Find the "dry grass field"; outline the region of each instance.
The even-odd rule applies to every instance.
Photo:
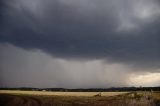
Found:
[[[45,95],[48,96],[46,95],[51,96],[93,96],[99,93],[100,92],[56,92],[42,91],[27,91],[13,90],[0,90],[0,94],[4,93],[7,94],[16,94],[31,95]],[[101,95],[104,96],[114,96],[129,93],[127,92],[101,92]]]
[[[160,92],[153,92],[155,93],[147,92],[102,92],[102,96],[96,96],[98,97],[93,96],[95,95],[99,92],[56,92],[36,91],[8,91],[4,90],[6,91],[0,91],[0,106],[160,106]]]

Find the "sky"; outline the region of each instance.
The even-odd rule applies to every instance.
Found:
[[[112,87],[135,86],[160,86],[160,17],[160,0],[44,0],[1,0],[0,3],[0,87],[30,87],[51,88],[49,87],[58,88],[103,88]]]

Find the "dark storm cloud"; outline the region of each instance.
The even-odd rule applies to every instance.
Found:
[[[158,86],[160,83],[160,69],[144,70],[138,69],[136,72],[132,65],[112,62],[114,63],[107,62],[102,61],[104,60],[91,60],[83,61],[79,60],[59,59],[55,58],[39,50],[29,51],[23,49],[9,44],[0,44],[0,87],[40,87],[44,88],[48,87],[81,88],[104,88],[108,87],[135,86]]]
[[[27,51],[17,47],[11,45],[1,44],[0,45],[0,60],[1,58],[0,65],[0,87],[6,86],[9,87],[20,87],[24,86],[37,87],[57,87],[78,88],[89,88],[93,87],[95,88],[99,87],[122,86],[127,86],[130,82],[125,79],[129,79],[130,73],[131,72],[129,67],[122,64],[111,64],[111,65],[106,63],[101,60],[83,61],[60,59],[55,58],[41,51]],[[120,71],[121,73],[117,75],[118,74],[114,74]],[[115,77],[113,80],[113,76]]]
[[[155,67],[159,66],[160,58],[160,22],[159,24],[160,12],[159,4],[158,0],[91,0],[26,0],[2,0],[0,4],[1,5],[0,10],[0,39],[1,43],[10,43],[16,46],[21,47],[27,49],[40,49],[54,56],[62,58],[76,58],[95,59],[104,59],[106,58],[111,61],[139,64],[150,67]]]

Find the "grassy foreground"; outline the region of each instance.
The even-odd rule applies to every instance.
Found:
[[[97,97],[93,96],[98,92],[46,92],[28,91],[0,91],[0,106],[160,106],[160,92],[152,92],[154,93],[148,92],[124,92],[102,92],[102,96]]]

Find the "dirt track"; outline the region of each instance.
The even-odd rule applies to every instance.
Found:
[[[3,106],[41,106],[41,101],[40,100],[33,97],[18,96],[4,95],[2,96],[1,94],[0,98],[1,100],[0,101],[0,105]]]

